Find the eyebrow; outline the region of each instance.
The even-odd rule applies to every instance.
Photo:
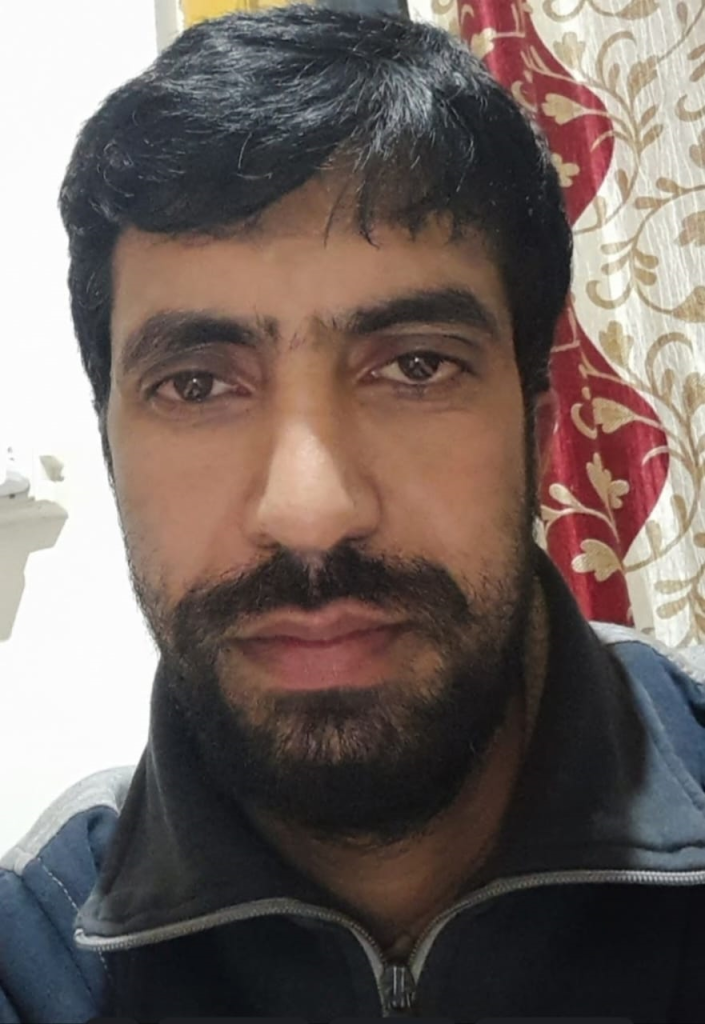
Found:
[[[259,343],[263,336],[276,337],[276,324],[272,321],[253,321],[199,311],[164,310],[152,315],[127,337],[119,362],[122,374],[127,375],[154,359],[180,355],[216,343],[232,344],[253,347]]]
[[[240,318],[203,311],[164,310],[154,314],[128,336],[119,362],[122,374],[128,375],[153,359],[179,355],[213,344],[231,344],[253,347],[276,344],[282,336],[277,321],[272,318]],[[494,341],[499,340],[500,330],[496,316],[470,289],[456,287],[413,291],[331,318],[328,325],[337,333],[361,337],[399,326],[418,324],[447,324],[473,328]]]
[[[468,288],[448,287],[412,292],[360,309],[352,313],[339,327],[343,332],[355,335],[366,335],[382,331],[391,327],[414,324],[447,324],[471,327],[497,341],[501,335],[496,315]]]

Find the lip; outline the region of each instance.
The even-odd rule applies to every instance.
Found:
[[[266,637],[259,635],[239,642],[238,646],[250,663],[257,668],[259,678],[267,689],[287,691],[307,691],[336,689],[359,689],[377,686],[393,673],[395,642],[404,631],[404,625],[379,625],[375,627],[334,635],[329,639],[319,639],[326,631],[322,626],[314,630],[318,639],[285,636],[280,633]],[[330,631],[341,627],[330,624]]]
[[[282,611],[267,617],[261,622],[239,632],[238,641],[279,640],[290,640],[314,645],[331,644],[352,636],[399,625],[399,621],[391,619],[386,615],[352,605],[339,602],[317,612],[304,612],[297,610]]]
[[[352,602],[337,602],[320,611],[309,613],[296,609],[282,610],[238,632],[237,646],[257,672],[257,676],[267,689],[298,691],[362,688],[378,685],[393,672],[397,639],[409,625]]]

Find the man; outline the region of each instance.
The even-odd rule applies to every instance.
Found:
[[[533,542],[537,474],[553,427],[547,367],[553,331],[569,286],[571,243],[547,147],[514,103],[463,46],[429,26],[303,7],[205,23],[185,33],[143,75],[116,91],[82,130],[62,189],[61,206],[70,241],[72,309],[85,366],[91,381],[135,589],[160,651],[148,747],[134,774],[103,772],[68,792],[5,860],[0,886],[0,1018],[4,1021],[77,1021],[100,1015],[151,1021],[169,1017],[296,1017],[314,1020],[406,1014],[469,1021],[485,1017],[594,1016],[681,1022],[700,1020],[705,1003],[705,820],[702,679],[626,630],[594,632],[583,620],[559,575]]]

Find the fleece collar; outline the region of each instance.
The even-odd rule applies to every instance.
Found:
[[[703,792],[704,707],[694,708],[699,689],[673,664],[641,642],[606,644],[584,620],[557,569],[542,555],[540,569],[550,620],[550,651],[546,682],[532,739],[494,856],[477,885],[506,877],[566,871],[627,870],[674,872],[705,870],[705,800]],[[76,919],[84,939],[127,936],[201,918],[230,907],[279,899],[335,909],[329,895],[296,872],[258,835],[240,809],[212,790],[202,772],[178,713],[166,695],[166,681],[160,667],[154,684],[149,742],[136,771],[95,888]]]

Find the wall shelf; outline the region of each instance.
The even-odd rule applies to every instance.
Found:
[[[28,524],[53,519],[64,520],[68,518],[68,511],[56,502],[47,500],[38,500],[31,498],[7,498],[0,498],[0,528]]]

